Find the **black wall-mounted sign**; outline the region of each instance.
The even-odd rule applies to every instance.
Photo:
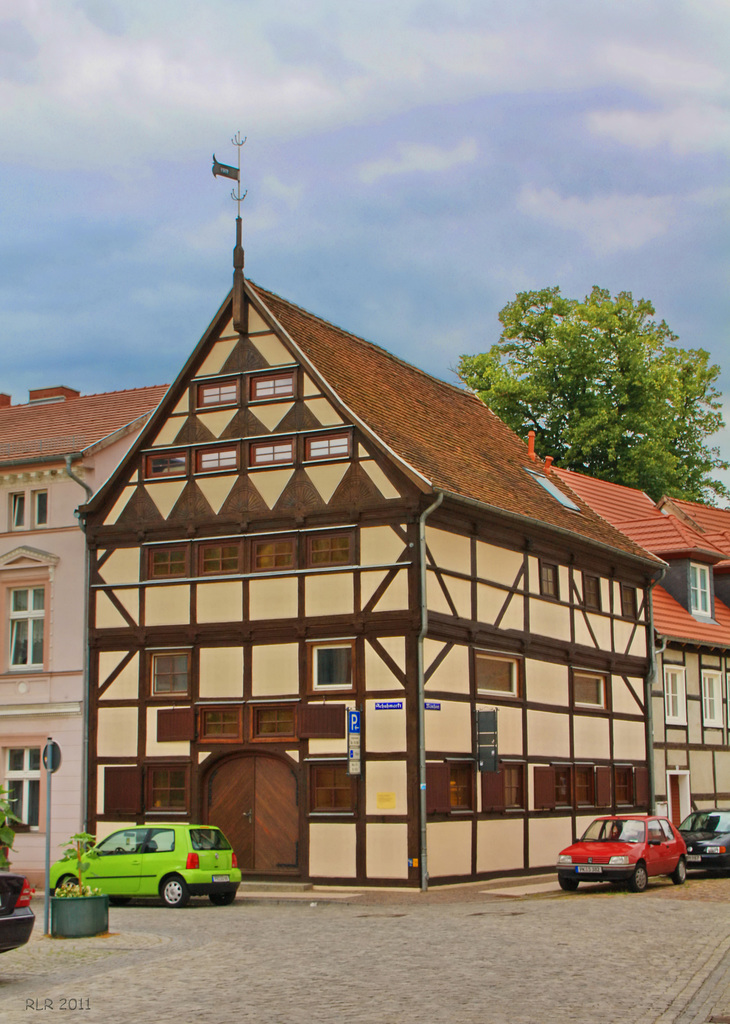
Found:
[[[477,712],[477,746],[478,768],[479,772],[498,772],[497,710],[485,710]]]

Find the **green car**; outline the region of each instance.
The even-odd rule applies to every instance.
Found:
[[[118,904],[127,903],[134,897],[160,897],[167,907],[180,907],[186,905],[190,897],[207,895],[211,902],[217,905],[233,904],[241,879],[235,853],[221,830],[211,826],[174,823],[156,823],[152,825],[129,826],[112,833],[84,853],[81,862],[84,883],[110,896],[112,902]],[[49,881],[51,892],[68,882],[77,882],[76,859],[67,857],[51,865]]]

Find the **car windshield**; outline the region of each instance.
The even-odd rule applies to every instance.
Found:
[[[613,841],[633,843],[645,842],[645,823],[637,820],[611,819],[598,819],[592,822],[582,837],[582,841]]]
[[[224,835],[217,829],[190,829],[190,835],[191,843],[193,850],[228,850],[232,848]]]
[[[719,833],[730,832],[730,811],[709,810],[691,813],[679,826],[681,831],[692,832],[708,832]]]

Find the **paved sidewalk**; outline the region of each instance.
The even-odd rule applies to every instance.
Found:
[[[518,884],[449,886],[422,892],[346,890],[242,895],[232,907],[214,907],[204,900],[175,911],[144,902],[111,909],[109,936],[82,940],[54,940],[42,936],[42,902],[36,908],[40,927],[27,947],[3,955],[0,964],[0,1019],[4,1023],[77,1019],[92,1024],[145,1024],[159,1021],[183,1024],[403,1024],[591,1024],[701,1024],[730,1013],[730,879],[692,880],[682,888],[655,881],[643,895],[583,885],[576,895],[544,888],[552,879],[520,879]]]

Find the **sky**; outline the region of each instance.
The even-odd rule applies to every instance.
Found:
[[[236,208],[229,181],[211,176],[212,158],[236,164],[235,132],[242,135],[243,234],[247,277],[452,384],[459,355],[483,351],[499,338],[498,312],[520,291],[558,285],[564,295],[581,298],[595,285],[649,299],[686,348],[706,348],[720,366],[726,418],[730,423],[730,359],[726,345],[729,310],[730,1],[719,0],[250,0],[0,0],[0,391],[23,403],[30,389],[61,384],[89,393],[172,382],[230,289]],[[714,439],[730,461],[730,429]]]

